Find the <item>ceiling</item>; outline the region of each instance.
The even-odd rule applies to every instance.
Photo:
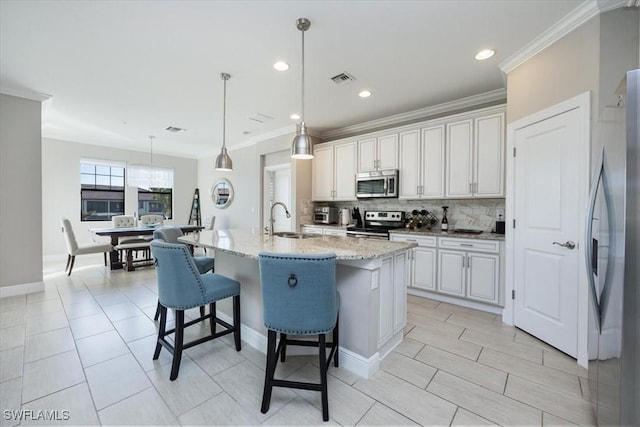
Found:
[[[51,95],[43,110],[43,136],[53,138],[148,152],[150,135],[154,135],[154,152],[196,158],[214,155],[222,144],[223,83],[220,72],[232,75],[227,84],[226,142],[230,147],[285,132],[293,132],[296,121],[289,116],[301,110],[301,33],[296,27],[296,18],[307,17],[312,26],[305,34],[305,122],[316,134],[503,88],[506,83],[498,65],[581,4],[582,0],[304,1],[0,1],[0,86],[5,93]],[[494,58],[481,62],[473,59],[476,52],[484,48],[497,49]],[[355,81],[337,86],[330,78],[345,71],[355,77]],[[272,64],[278,60],[288,62],[292,68],[285,72],[275,71]],[[356,96],[364,88],[374,94],[365,100]],[[185,130],[174,134],[164,130],[171,125]]]

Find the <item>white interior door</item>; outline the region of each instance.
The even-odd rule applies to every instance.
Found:
[[[516,130],[514,142],[516,147],[514,198],[514,216],[516,223],[514,234],[514,324],[573,357],[577,357],[578,347],[578,318],[579,252],[577,246],[580,235],[580,220],[583,210],[580,198],[580,162],[584,150],[589,150],[589,141],[581,140],[580,125],[581,117],[577,107]]]

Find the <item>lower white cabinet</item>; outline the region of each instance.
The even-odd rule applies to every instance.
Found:
[[[313,226],[307,226],[302,227],[302,233],[316,234],[336,236],[346,236],[346,229],[344,228],[331,227]]]
[[[419,245],[408,252],[407,269],[407,285],[414,289],[427,291],[495,305],[500,304],[501,268],[500,256],[501,250],[500,241],[494,240],[454,238],[392,233],[391,241],[414,242]]]
[[[419,246],[410,250],[408,254],[409,257],[407,265],[407,278],[408,286],[432,291],[436,290],[436,249],[437,241],[436,237],[395,234],[391,234],[391,241],[410,242],[417,243]]]

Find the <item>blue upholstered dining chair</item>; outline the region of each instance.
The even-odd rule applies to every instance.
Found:
[[[181,244],[177,239],[185,235],[179,227],[160,227],[155,230],[153,234],[153,238],[162,240],[168,243]],[[214,258],[205,256],[195,256],[193,259],[197,268],[200,273],[205,273],[210,271],[214,272]],[[160,303],[158,302],[157,308],[154,316],[154,320],[158,320],[160,313]],[[204,316],[204,307],[200,307],[201,316]]]
[[[282,254],[261,252],[259,256],[259,266],[263,304],[264,322],[268,335],[266,370],[261,413],[268,413],[273,386],[321,391],[323,420],[329,421],[327,379],[328,366],[333,358],[334,366],[338,367],[339,327],[338,317],[340,298],[336,284],[336,254]],[[308,383],[273,379],[278,361],[285,362],[287,345],[315,346],[319,348],[320,383]],[[288,334],[295,335],[317,335],[319,340],[313,341],[289,338]],[[326,335],[332,331],[332,342],[326,342]],[[281,335],[276,349],[277,332]],[[328,358],[326,352],[327,348],[331,349]]]
[[[156,347],[153,359],[157,360],[163,346],[173,354],[173,359],[170,380],[175,380],[178,375],[183,350],[230,333],[234,334],[235,347],[237,351],[241,351],[240,318],[240,286],[239,282],[219,274],[211,273],[200,274],[186,245],[169,243],[159,240],[153,240],[150,245],[155,262],[157,271],[160,308],[160,321]],[[184,328],[207,319],[210,323],[210,335],[189,342],[184,344]],[[233,326],[217,317],[214,306],[216,302],[233,296]],[[197,319],[184,323],[184,311],[191,308],[200,307],[206,305],[210,305],[210,313]],[[167,308],[174,309],[175,328],[166,331]],[[216,333],[216,323],[222,325],[225,329]],[[173,346],[166,337],[174,333]]]

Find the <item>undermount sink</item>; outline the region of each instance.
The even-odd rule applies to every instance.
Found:
[[[274,231],[273,236],[288,238],[297,239],[303,239],[315,237],[319,236],[317,234],[290,232],[287,231],[283,232],[275,232]]]

